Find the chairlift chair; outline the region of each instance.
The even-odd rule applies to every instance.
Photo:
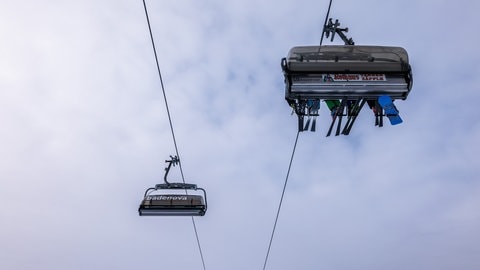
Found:
[[[309,108],[308,103],[314,100],[321,100],[330,101],[341,100],[344,105],[336,109],[334,118],[327,134],[328,137],[332,130],[334,122],[338,119],[337,135],[341,134],[348,135],[359,112],[367,101],[371,104],[376,104],[379,97],[385,95],[389,96],[392,100],[399,99],[406,100],[413,83],[411,68],[406,50],[400,47],[382,46],[369,46],[349,45],[345,37],[346,45],[308,46],[293,47],[289,52],[286,58],[282,58],[281,65],[285,79],[285,99],[298,116],[299,131],[307,131],[309,122],[304,123],[304,118],[309,116]],[[343,115],[348,115],[347,123],[341,133],[340,126]],[[343,113],[346,104],[358,104],[351,109]],[[378,109],[375,114],[376,118],[382,118],[382,112]]]
[[[207,208],[206,197],[206,193],[204,189],[200,188],[193,184],[173,183],[167,184],[159,184],[147,190],[138,210],[140,216],[201,216],[205,215]],[[201,190],[204,195],[196,195],[186,194],[188,190]],[[158,193],[154,194],[148,193],[153,190],[160,191],[169,190],[167,194]],[[183,193],[172,193],[173,190],[178,191],[186,191]]]
[[[393,99],[406,99],[412,86],[412,75],[406,50],[400,47],[376,46],[342,45],[329,45],[327,46],[301,46],[292,48],[289,52],[287,57],[282,59],[281,65],[285,78],[285,98],[291,106],[295,100],[313,98],[326,100],[333,99],[340,99],[346,97],[353,99],[360,98],[375,99],[382,95],[388,95]]]
[[[206,191],[194,184],[184,183],[171,183],[167,181],[167,176],[170,170],[171,166],[179,163],[179,159],[176,156],[166,161],[168,163],[164,179],[165,183],[161,184],[157,184],[154,188],[148,188],[145,192],[144,197],[138,209],[140,216],[201,216],[205,215],[207,208],[207,202]],[[204,194],[195,194],[197,195],[188,194],[189,191],[197,191],[199,190]],[[162,193],[162,191],[169,191],[166,193]]]
[[[298,46],[291,49],[286,57],[281,60],[281,66],[283,71],[285,84],[285,98],[298,117],[298,131],[308,131],[312,108],[312,104],[324,99],[332,114],[332,122],[326,136],[329,136],[338,118],[338,123],[335,135],[343,134],[348,135],[358,114],[366,102],[375,113],[375,125],[382,126],[383,109],[378,104],[379,97],[386,96],[393,101],[397,99],[406,99],[412,87],[412,72],[407,53],[405,49],[400,47],[356,45],[352,38],[348,38],[345,34],[349,28],[340,28],[340,23],[331,19],[324,26],[320,46]],[[327,38],[331,35],[331,42],[337,34],[344,41],[345,45],[321,45],[325,33]],[[347,122],[341,132],[342,116],[347,116]],[[314,107],[313,116],[318,115],[318,108]],[[303,120],[308,117],[306,124]],[[312,125],[312,131],[316,130]]]

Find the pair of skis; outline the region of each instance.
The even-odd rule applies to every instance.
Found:
[[[337,100],[326,100],[327,105],[332,113],[332,122],[326,136],[330,136],[336,121],[338,118],[338,122],[335,134],[336,137],[341,134],[345,135],[349,135],[355,121],[359,113],[367,101],[366,99],[359,98],[355,101],[349,100],[345,97],[341,102]],[[402,123],[403,121],[399,115],[399,111],[395,106],[390,96],[383,95],[379,97],[377,101],[368,101],[370,107],[374,112],[376,118],[375,121],[375,125],[381,127],[383,126],[383,110],[392,125],[396,125]],[[344,112],[347,107],[347,121],[342,131],[341,129],[342,116],[345,116]]]
[[[402,123],[403,121],[399,115],[399,111],[395,106],[390,96],[382,95],[376,100],[368,100],[365,98],[358,98],[355,100],[348,100],[345,96],[341,101],[337,100],[325,100],[326,103],[332,114],[332,122],[329,128],[326,137],[330,136],[338,119],[335,136],[341,135],[349,135],[358,115],[367,101],[369,106],[373,111],[375,115],[375,125],[381,127],[383,126],[383,116],[386,115],[392,125],[396,125]],[[297,106],[295,110],[298,116],[298,125],[299,131],[307,131],[310,129],[312,132],[316,130],[316,119],[320,106],[320,100],[308,100],[296,105]],[[342,122],[343,116],[347,116],[347,120],[342,130]],[[309,118],[304,122],[305,115]]]
[[[305,109],[307,112],[307,117],[308,117],[306,122],[304,125],[304,115],[299,115],[299,131],[309,131],[309,127],[312,132],[316,131],[316,117],[318,116],[318,112],[320,108],[320,100],[316,99],[312,99],[314,100],[307,100],[305,105]],[[310,123],[312,123],[311,128],[310,127]]]
[[[335,135],[336,136],[340,135],[340,133],[344,135],[350,135],[349,134],[358,115],[361,110],[366,102],[366,99],[359,98],[355,101],[351,100],[347,100],[347,98],[343,98],[341,102],[337,100],[326,100],[327,105],[332,113],[332,122],[327,133],[327,137],[331,135],[335,123],[338,118],[338,122],[336,130]],[[348,117],[343,130],[341,129],[342,123],[342,119],[344,115],[345,108],[347,108],[347,115]]]

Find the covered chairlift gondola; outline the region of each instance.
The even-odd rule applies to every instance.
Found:
[[[399,99],[406,100],[412,86],[412,74],[406,50],[400,47],[380,46],[362,46],[354,45],[353,39],[347,39],[343,32],[349,30],[339,28],[338,20],[333,24],[330,18],[330,23],[325,27],[327,35],[332,32],[332,40],[335,33],[339,34],[344,41],[346,45],[309,46],[292,47],[286,58],[282,58],[281,65],[285,79],[285,98],[289,105],[293,108],[299,119],[299,132],[308,129],[308,121],[304,127],[304,117],[318,116],[318,108],[314,108],[313,112],[310,104],[321,101],[340,100],[343,106],[335,107],[332,111],[332,119],[341,121],[341,116],[346,115],[351,119],[347,122],[349,126],[345,126],[342,133],[347,136],[355,119],[365,102],[373,109],[377,118],[383,116],[382,109],[378,110],[378,97],[386,95],[390,96],[392,100]]]
[[[201,216],[205,215],[207,208],[207,201],[205,189],[197,187],[195,184],[181,183],[171,183],[167,181],[167,176],[172,165],[178,164],[179,160],[178,157],[170,157],[173,159],[165,161],[168,163],[164,179],[165,183],[155,185],[155,187],[147,189],[138,211],[140,216]],[[196,191],[198,190],[202,191],[203,195],[192,195],[188,194],[188,191]],[[160,193],[150,194],[155,191],[164,191],[167,190],[169,194],[164,194]]]

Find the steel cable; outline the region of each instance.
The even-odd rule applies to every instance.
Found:
[[[325,19],[322,31],[322,33],[320,41],[320,45],[319,50],[322,45],[325,33],[325,27],[326,27],[329,15],[332,3],[333,0],[330,0],[328,8]]]
[[[298,131],[296,137],[288,168],[286,177],[285,179],[283,188],[280,200],[278,207],[274,224],[268,247],[267,252],[264,263],[263,270],[265,270],[268,260],[276,228],[281,208],[286,189],[287,184],[289,177],[290,172],[294,156],[295,153],[298,140],[300,131]]]
[[[167,100],[166,93],[162,76],[159,63],[158,57],[154,40],[147,8],[145,0],[143,0],[143,4],[149,32],[152,46],[155,58],[157,70],[160,82],[165,104],[171,132],[175,149],[176,155],[179,159],[179,166],[182,179],[183,183],[185,183],[185,181],[180,157],[176,139],[174,131],[173,124]],[[196,226],[195,220],[192,216],[191,218],[195,235],[200,255],[203,267],[204,270],[206,270],[206,268],[202,250],[198,233]]]

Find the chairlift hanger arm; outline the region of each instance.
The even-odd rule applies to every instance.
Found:
[[[334,24],[331,19],[330,17],[328,24],[324,26],[324,31],[326,34],[327,39],[331,33],[332,34],[331,39],[332,43],[333,42],[335,34],[338,34],[341,38],[344,41],[345,45],[354,45],[354,42],[352,38],[348,38],[343,32],[348,32],[348,28],[339,28],[340,24],[337,18]]]
[[[169,172],[172,165],[174,166],[180,162],[178,156],[170,156],[171,159],[169,160],[164,161],[169,164],[168,165],[166,169],[165,167],[165,173],[164,180],[167,185],[171,185],[170,184],[167,180],[167,176]]]

